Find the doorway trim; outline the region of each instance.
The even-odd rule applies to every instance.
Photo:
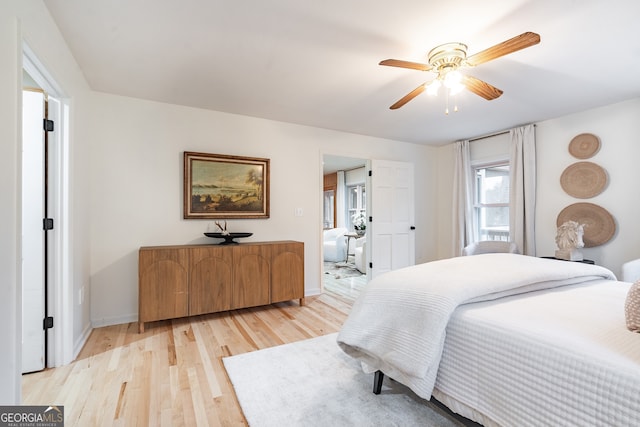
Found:
[[[54,327],[48,330],[47,367],[56,367],[70,363],[74,357],[73,334],[73,313],[74,313],[71,270],[70,232],[69,167],[70,163],[69,146],[69,101],[55,80],[25,41],[22,42],[22,67],[49,96],[59,101],[57,110],[53,115],[56,119],[57,132],[54,141],[50,141],[49,162],[49,217],[54,218],[55,226],[48,238],[49,262],[48,280],[49,292],[47,299],[49,310],[49,315],[54,317]],[[18,323],[22,322],[20,309]],[[22,291],[22,283],[20,283],[20,294]]]

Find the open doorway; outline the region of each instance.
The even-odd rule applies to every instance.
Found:
[[[68,148],[69,104],[61,89],[27,44],[23,42],[23,87],[28,89],[23,94],[23,107],[29,109],[25,94],[38,94],[47,104],[47,118],[53,123],[43,123],[43,116],[37,117],[38,111],[34,111],[33,119],[34,141],[47,139],[47,144],[42,148],[47,151],[37,155],[46,155],[47,161],[46,169],[40,160],[21,166],[22,171],[21,188],[26,189],[27,177],[40,175],[44,181],[44,187],[31,193],[22,195],[21,210],[22,220],[21,247],[28,247],[25,241],[25,227],[34,227],[36,236],[33,241],[40,246],[33,251],[42,251],[44,259],[24,257],[23,270],[41,269],[38,264],[45,263],[40,274],[33,278],[23,275],[19,288],[23,294],[23,306],[19,313],[27,317],[18,319],[23,324],[31,321],[34,325],[34,338],[40,329],[41,338],[45,341],[43,356],[39,354],[41,346],[33,344],[33,357],[36,362],[41,356],[44,368],[65,365],[73,360],[73,295],[71,291],[69,235],[69,152]],[[25,310],[25,305],[31,306],[35,299],[40,299],[44,309]],[[45,191],[47,196],[41,207],[33,207],[33,201],[43,196]],[[47,238],[37,237],[38,232],[47,234]],[[23,151],[28,142],[23,138]],[[34,103],[34,110],[43,108]],[[25,357],[25,345],[23,344],[23,362]],[[24,281],[32,279],[34,283],[28,284]],[[33,291],[42,285],[42,291]],[[37,369],[28,367],[26,372]],[[45,127],[49,128],[49,132],[43,132]],[[27,136],[23,129],[23,137]]]
[[[366,237],[367,199],[366,201],[367,159],[356,158],[324,154],[323,159],[323,216],[322,229],[323,257],[322,261],[323,291],[332,293],[354,300],[367,282]]]

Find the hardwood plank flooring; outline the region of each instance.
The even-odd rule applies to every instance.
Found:
[[[327,285],[324,294],[306,298],[306,306],[300,307],[296,301],[183,319],[150,323],[143,334],[138,333],[137,322],[94,329],[78,358],[69,365],[23,376],[23,403],[30,405],[65,405],[65,426],[244,426],[246,422],[222,362],[223,357],[247,352],[337,332],[346,318],[357,292],[364,285],[363,278],[346,278]]]

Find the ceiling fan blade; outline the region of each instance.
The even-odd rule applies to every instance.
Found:
[[[471,66],[475,66],[498,58],[500,57],[517,51],[537,44],[540,42],[540,36],[536,33],[530,32],[526,32],[475,54],[467,58],[466,63]]]
[[[387,59],[380,62],[379,65],[398,67],[418,70],[423,71],[428,71],[432,69],[431,65],[426,64],[400,60],[392,59]]]
[[[422,84],[399,100],[397,102],[390,106],[390,109],[394,110],[399,108],[401,107],[423,92],[426,89],[425,84]]]
[[[491,100],[495,99],[499,97],[503,94],[503,91],[483,81],[473,77],[469,76],[463,75],[462,82],[469,91],[487,100]]]

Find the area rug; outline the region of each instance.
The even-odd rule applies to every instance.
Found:
[[[438,404],[419,398],[407,388],[386,378],[380,396],[372,393],[373,375],[363,373],[359,363],[341,351],[336,342],[337,333],[320,337],[225,358],[223,361],[247,421],[251,427],[292,426],[330,426],[334,427],[351,426],[466,426],[468,421],[449,412]]]
[[[363,274],[355,268],[352,264],[347,264],[328,262],[324,262],[323,270],[325,274],[333,275],[332,276],[337,279],[360,276]]]

